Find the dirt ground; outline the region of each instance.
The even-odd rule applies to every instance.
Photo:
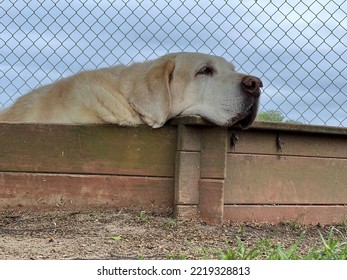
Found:
[[[258,224],[242,224],[226,223],[222,226],[214,227],[195,221],[179,221],[170,217],[170,215],[155,215],[142,212],[133,212],[125,210],[103,210],[72,212],[59,210],[44,212],[17,211],[0,212],[0,259],[208,259],[220,259],[221,251],[234,246],[238,237],[246,244],[251,245],[263,239],[268,239],[272,242],[280,242],[284,246],[290,246],[298,239],[301,233],[305,231],[305,237],[300,247],[303,253],[313,246],[321,244],[319,231],[327,235],[331,227],[313,226],[303,226],[293,223],[285,223],[280,225]],[[343,226],[341,230],[345,234],[347,229]]]

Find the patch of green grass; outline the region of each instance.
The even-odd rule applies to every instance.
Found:
[[[122,237],[120,236],[112,236],[111,239],[115,241],[118,241],[122,239]]]
[[[212,259],[217,259],[220,254],[221,250],[220,248],[212,247],[213,248],[207,247],[201,247],[196,250],[197,255],[199,255],[199,259],[207,260]]]
[[[149,216],[147,215],[145,211],[141,211],[139,215],[138,220],[143,223],[147,222],[149,220]]]
[[[335,228],[332,227],[326,239],[319,231],[321,243],[320,246],[311,248],[304,254],[300,252],[300,247],[306,235],[302,232],[298,239],[290,246],[286,248],[280,243],[276,243],[270,240],[264,240],[257,242],[254,246],[249,246],[238,238],[235,246],[222,252],[221,259],[228,260],[258,260],[258,259],[275,260],[347,260],[347,246],[346,237],[342,235],[342,233]]]
[[[224,260],[250,260],[261,259],[261,255],[262,255],[265,248],[264,247],[265,242],[269,242],[266,240],[259,242],[254,246],[250,247],[246,244],[239,238],[237,238],[236,243],[237,243],[235,247],[230,248],[225,251],[222,252],[221,257]]]
[[[168,253],[170,254],[166,254],[165,259],[168,260],[186,260],[189,258],[184,254],[176,254]]]
[[[346,239],[342,234],[341,232],[334,228],[333,227],[329,233],[329,234],[327,239],[325,239],[321,233],[322,232],[319,232],[321,240],[323,245],[322,248],[319,248],[315,250],[310,251],[308,255],[307,254],[306,259],[327,260],[347,260],[347,244]],[[340,234],[340,238],[335,238],[334,235],[334,230],[339,236]]]

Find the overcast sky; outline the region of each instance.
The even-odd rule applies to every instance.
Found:
[[[287,115],[287,119],[297,120],[305,123],[347,126],[347,4],[341,0],[275,1],[255,0],[231,1],[164,1],[144,0],[140,4],[136,1],[48,1],[24,0],[11,1],[3,0],[0,7],[0,106],[9,106],[17,97],[31,89],[84,69],[91,69],[153,58],[170,52],[185,51],[198,51],[222,56],[233,62],[238,70],[261,77],[265,85],[261,102],[261,110],[278,110]]]

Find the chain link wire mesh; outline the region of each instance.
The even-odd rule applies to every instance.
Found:
[[[264,87],[261,102],[261,111],[275,111],[283,115],[284,119],[310,124],[320,124],[347,127],[347,2],[340,0],[323,0],[291,1],[285,0],[273,1],[269,0],[211,1],[157,1],[153,0],[131,1],[66,1],[20,0],[14,1],[0,0],[0,108],[9,106],[16,98],[34,88],[84,69],[92,69],[154,58],[169,52],[196,51],[222,56],[234,63],[238,71],[250,73],[263,79]]]

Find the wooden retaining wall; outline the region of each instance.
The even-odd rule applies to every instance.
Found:
[[[55,125],[9,124],[0,124],[0,208],[4,209],[18,205],[31,208],[58,207],[72,209],[104,206],[113,207],[126,207],[160,211],[165,211],[173,206],[173,193],[175,166],[174,162],[177,130],[175,126],[168,126],[158,130],[151,130],[146,127],[126,128],[111,126],[77,126]]]
[[[210,125],[198,117],[176,118],[163,128],[153,130],[146,126],[127,128],[110,125],[95,126],[75,125],[77,126],[30,124],[0,124],[0,210],[12,208],[48,209],[56,207],[64,209],[78,209],[98,207],[128,208],[158,212],[166,212],[173,208],[175,215],[185,219],[201,219],[210,224],[220,224],[226,220],[241,222],[251,221],[276,223],[289,220],[307,224],[312,223],[331,224],[344,222],[347,216],[347,128],[256,122],[247,132],[237,128],[223,128]]]

